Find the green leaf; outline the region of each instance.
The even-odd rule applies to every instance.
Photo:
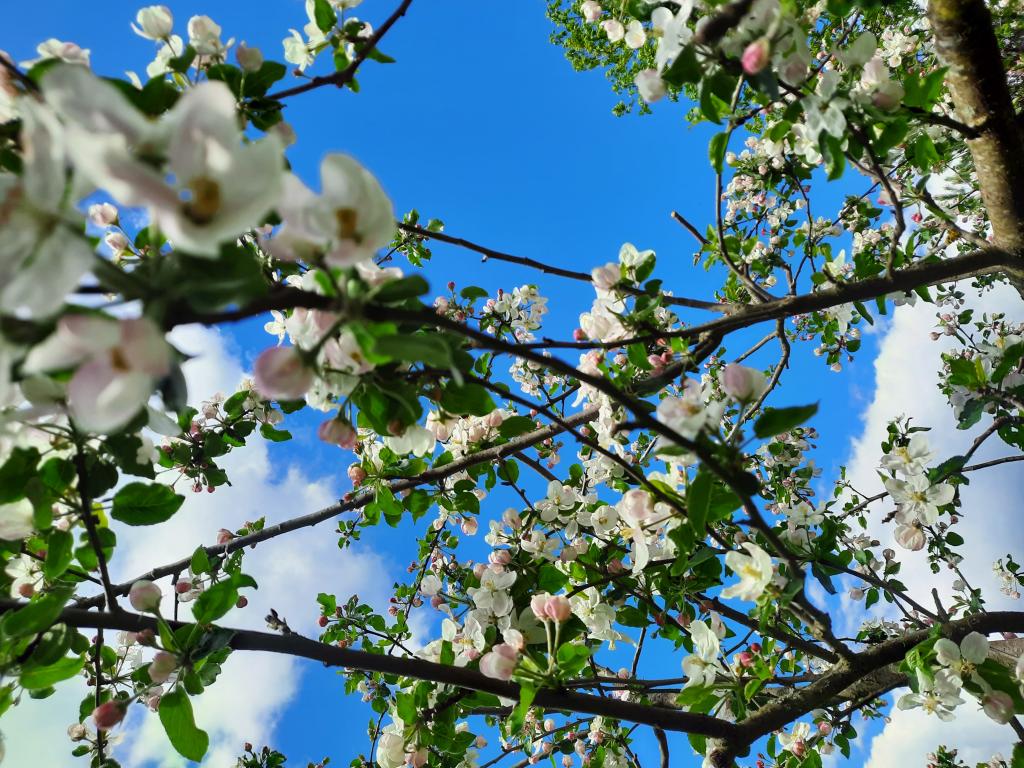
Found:
[[[536,695],[536,687],[529,683],[521,683],[520,688],[520,700],[509,719],[509,729],[511,733],[515,734],[522,728],[526,714],[530,707]]]
[[[422,295],[429,291],[429,286],[425,279],[417,275],[396,279],[384,283],[374,290],[370,292],[370,296],[373,300],[384,303],[402,301]]]
[[[265,423],[260,426],[260,433],[264,438],[273,442],[281,442],[290,440],[292,436],[290,432],[286,430],[280,430],[267,423]]]
[[[467,415],[484,416],[494,410],[495,405],[489,393],[483,386],[471,382],[461,385],[449,384],[443,392],[440,403],[445,410],[456,415]]]
[[[48,537],[46,558],[43,567],[43,572],[46,579],[52,581],[64,573],[72,562],[74,541],[71,532],[54,529]]]
[[[0,504],[7,504],[25,497],[25,480],[34,475],[34,471],[39,459],[39,452],[34,448],[15,448],[7,460],[0,469]]]
[[[205,624],[212,623],[227,613],[235,604],[239,598],[238,589],[244,586],[255,587],[256,583],[252,578],[243,574],[233,574],[230,578],[215,584],[207,589],[197,598],[193,607],[193,616],[198,623]]]
[[[517,415],[508,418],[504,420],[499,428],[499,434],[504,438],[509,439],[532,431],[537,428],[534,420],[528,417]]]
[[[726,152],[729,136],[729,132],[722,132],[713,136],[709,143],[708,152],[709,157],[712,166],[717,173],[721,173]]]
[[[686,45],[679,53],[668,69],[663,73],[662,78],[666,83],[678,87],[688,83],[695,83],[699,81],[703,73],[693,45]]]
[[[423,362],[439,368],[447,368],[452,366],[452,357],[450,349],[443,339],[436,335],[412,334],[396,334],[377,338],[374,342],[374,352],[394,360],[409,362]]]
[[[713,480],[709,472],[699,471],[694,480],[688,487],[686,496],[687,504],[687,514],[688,520],[698,539],[703,539],[708,518]]]
[[[328,0],[315,0],[314,7],[314,18],[317,26],[323,33],[328,33],[333,29],[337,22],[337,15]]]
[[[26,689],[35,690],[47,688],[61,681],[77,675],[84,666],[84,656],[69,656],[61,659],[55,663],[48,666],[31,669],[22,673],[19,680],[20,684]]]
[[[191,704],[187,694],[180,688],[175,688],[161,697],[158,715],[172,745],[183,757],[197,762],[202,760],[209,746],[209,738],[206,732],[196,726]]]
[[[193,574],[198,575],[209,572],[211,567],[211,563],[208,555],[204,547],[200,545],[193,554],[190,563],[190,569]]]
[[[6,614],[0,624],[0,630],[6,637],[17,637],[41,632],[55,623],[70,595],[70,589],[58,589],[50,592],[38,598],[16,611]]]
[[[754,427],[754,434],[760,438],[767,438],[787,431],[801,424],[816,414],[818,410],[818,403],[801,406],[782,408],[768,408],[756,421]]]
[[[163,522],[171,518],[181,506],[185,498],[176,494],[170,487],[160,484],[132,483],[121,488],[114,497],[111,515],[115,520],[134,526],[151,525]]]

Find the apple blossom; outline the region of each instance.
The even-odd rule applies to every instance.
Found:
[[[709,686],[714,683],[718,675],[726,673],[718,658],[719,652],[719,639],[704,621],[695,621],[690,624],[689,631],[693,642],[694,652],[683,659],[682,664],[683,673],[688,677],[683,687],[704,686]]]
[[[255,387],[258,392],[268,399],[292,400],[302,398],[312,385],[314,374],[297,348],[293,347],[274,347],[265,350],[258,356],[254,364]]]
[[[218,56],[224,52],[224,46],[220,39],[222,28],[209,17],[204,15],[197,15],[190,18],[188,24],[189,43],[199,55],[208,56]]]
[[[225,83],[210,80],[189,88],[157,125],[151,125],[131,107],[119,92],[87,71],[77,67],[56,67],[42,80],[46,100],[74,121],[66,127],[68,145],[76,166],[90,181],[124,204],[146,206],[152,220],[178,248],[198,256],[216,257],[222,245],[258,224],[280,198],[284,170],[281,143],[272,133],[257,141],[245,143],[237,122],[235,100]],[[166,153],[168,175],[153,166],[149,156],[158,151]]]
[[[392,205],[379,183],[364,167],[351,157],[339,154],[330,154],[320,163],[322,192],[318,197],[293,175],[286,176],[284,195],[279,206],[283,224],[278,233],[266,243],[274,254],[283,259],[312,261],[321,256],[333,266],[347,266],[370,260],[376,252],[390,242],[395,232],[394,215]]]
[[[642,99],[647,103],[653,103],[664,97],[667,92],[667,87],[659,72],[654,69],[646,69],[639,72],[636,76],[634,81]]]
[[[899,545],[904,548],[913,551],[917,551],[923,549],[926,543],[926,536],[922,527],[917,523],[898,525],[894,532],[894,538]]]
[[[136,23],[130,25],[134,32],[144,38],[156,41],[164,40],[170,35],[173,28],[173,16],[169,8],[164,5],[152,5],[140,9],[136,15]]]
[[[483,655],[480,660],[480,670],[485,676],[501,680],[510,680],[518,663],[518,652],[514,647],[506,643],[502,643],[494,646],[491,651]]]
[[[625,28],[621,22],[615,19],[610,19],[603,21],[600,25],[605,32],[609,42],[616,43],[622,40],[625,35]]]
[[[940,665],[947,668],[961,680],[967,680],[974,674],[978,665],[983,664],[989,654],[989,642],[985,636],[977,632],[972,632],[964,637],[959,646],[953,641],[947,638],[939,638],[935,643],[936,659]]]
[[[761,371],[748,367],[732,363],[723,367],[720,376],[721,387],[725,393],[739,402],[746,403],[756,399],[765,392],[768,382],[767,378]]]
[[[27,498],[0,505],[0,539],[8,541],[17,541],[26,538],[31,535],[34,529],[34,513],[32,504]]]
[[[1000,724],[1008,724],[1015,714],[1015,705],[1013,699],[1008,693],[998,690],[992,690],[982,696],[981,702],[983,710],[988,717]]]
[[[748,554],[732,551],[725,554],[725,562],[735,575],[740,576],[740,582],[725,588],[722,592],[722,596],[726,598],[737,597],[742,600],[749,601],[756,601],[760,596],[774,575],[774,570],[771,558],[765,551],[752,542],[745,542],[742,546]]]
[[[322,422],[317,431],[318,437],[325,442],[336,445],[347,450],[353,450],[358,443],[358,435],[356,431],[348,421],[339,416]]]
[[[632,19],[626,27],[623,39],[627,47],[634,50],[642,47],[646,40],[646,32],[640,20]]]
[[[585,0],[581,4],[580,8],[582,16],[587,23],[595,23],[599,18],[603,11],[602,6],[595,0]]]
[[[178,659],[175,654],[163,651],[159,651],[154,657],[148,669],[149,676],[152,682],[159,685],[165,682],[178,667]]]
[[[23,171],[20,177],[0,170],[0,224],[5,234],[0,240],[0,313],[38,317],[50,315],[60,307],[66,294],[74,288],[93,262],[92,248],[75,228],[80,218],[67,204],[66,136],[55,115],[44,105],[29,99],[21,101]]]
[[[152,613],[158,612],[162,596],[160,587],[152,581],[144,580],[139,580],[132,584],[129,593],[129,601],[134,609],[141,612]]]
[[[236,48],[235,55],[239,65],[245,72],[250,73],[258,72],[261,68],[264,61],[263,55],[259,48],[247,46],[243,40]]]
[[[88,210],[88,219],[95,225],[99,227],[109,227],[117,224],[119,216],[117,208],[109,203],[101,203],[91,205]]]
[[[76,369],[67,385],[67,402],[70,415],[82,429],[94,432],[111,432],[123,426],[145,406],[157,383],[171,372],[173,350],[155,324],[146,317],[118,321],[100,316],[70,314],[61,317],[54,334],[32,349],[24,364],[26,373],[48,373],[72,367]]]
[[[110,730],[123,720],[127,711],[127,706],[125,702],[118,700],[111,700],[101,704],[94,709],[92,713],[92,718],[96,728],[100,731]]]
[[[764,38],[759,38],[746,46],[741,57],[741,64],[744,72],[748,75],[755,75],[762,71],[768,64],[770,59],[771,49],[769,41]]]

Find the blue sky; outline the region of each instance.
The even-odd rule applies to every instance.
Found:
[[[681,104],[657,103],[652,116],[615,118],[610,111],[616,100],[600,72],[576,73],[548,40],[550,29],[541,0],[499,4],[469,0],[417,1],[381,47],[398,62],[390,66],[368,63],[360,75],[361,93],[322,88],[289,101],[286,116],[300,138],[288,155],[297,173],[316,189],[319,159],[327,151],[345,151],[357,157],[380,178],[400,213],[415,207],[426,217],[442,217],[449,233],[503,250],[584,271],[615,258],[626,240],[658,253],[658,277],[679,294],[708,297],[715,281],[692,267],[693,240],[668,214],[677,208],[702,228],[713,210],[713,179],[706,152],[707,131],[686,125]],[[45,3],[16,3],[7,8],[0,46],[19,60],[33,57],[36,43],[53,36],[91,49],[94,70],[116,76],[126,69],[143,72],[154,46],[129,30],[139,4],[117,0],[86,4],[73,0],[51,0]],[[806,345],[798,345],[779,405],[822,400],[822,409],[815,422],[823,436],[815,459],[828,478],[850,452],[850,436],[860,434],[862,417],[875,389],[873,362],[880,336],[868,333],[857,361],[841,376],[831,373]],[[299,765],[327,754],[340,766],[365,748],[365,724],[372,713],[354,698],[345,698],[341,681],[333,672],[306,666],[297,702],[282,712],[273,743]],[[448,280],[493,290],[534,282],[549,299],[548,332],[565,339],[594,296],[588,285],[562,282],[513,265],[483,263],[471,253],[439,245],[425,274],[440,293]],[[261,47],[267,57],[281,60],[281,38],[306,22],[302,0],[243,2],[171,2],[179,34],[192,13],[207,13],[223,26],[224,35]],[[296,421],[295,441],[270,448],[273,461],[300,466],[309,478],[325,478],[337,494],[346,491],[345,460],[321,445],[303,428],[317,423],[310,417]],[[378,553],[389,566],[385,579],[400,578],[413,552],[405,532],[387,529],[366,534],[360,547]],[[243,370],[272,339],[253,321],[229,329],[222,352],[237,357]],[[358,10],[376,25],[390,10],[391,4],[368,0]],[[682,737],[674,737],[676,765],[695,764]],[[505,505],[497,493],[484,513],[499,514]],[[771,347],[757,361],[767,366],[777,352]],[[258,658],[233,663],[261,664]]]

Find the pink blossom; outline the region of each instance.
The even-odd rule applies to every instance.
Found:
[[[257,358],[254,365],[255,387],[267,399],[295,400],[303,397],[313,383],[313,371],[307,367],[302,356],[295,347],[272,347],[261,353]]]
[[[149,667],[149,676],[153,683],[158,684],[163,684],[178,667],[178,660],[175,654],[163,651],[159,651],[155,656]]]
[[[516,667],[518,654],[513,646],[503,643],[494,646],[491,651],[483,655],[480,661],[480,672],[486,676],[505,681],[510,680]]]
[[[154,612],[158,611],[162,595],[160,587],[152,581],[144,580],[140,580],[135,582],[131,587],[129,593],[129,602],[135,610],[142,612]]]
[[[327,420],[320,424],[317,433],[319,438],[324,442],[336,445],[344,449],[353,450],[358,442],[358,433],[346,419],[338,417]]]
[[[104,731],[108,730],[112,728],[122,721],[126,713],[126,706],[124,702],[111,700],[103,703],[94,709],[92,717],[97,730]]]
[[[741,62],[744,72],[749,75],[755,75],[762,71],[768,64],[770,55],[770,42],[765,38],[759,38],[746,47],[741,57]]]

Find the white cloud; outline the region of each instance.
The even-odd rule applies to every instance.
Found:
[[[118,527],[119,547],[111,566],[114,581],[124,581],[152,567],[188,556],[199,544],[212,544],[220,527],[232,529],[265,515],[268,525],[334,503],[341,492],[331,481],[308,478],[299,468],[282,466],[273,446],[259,439],[219,460],[233,485],[194,495],[184,483],[179,486],[187,501],[170,521],[152,528]],[[246,590],[250,605],[227,615],[226,625],[265,630],[264,616],[274,607],[297,632],[315,636],[318,611],[314,596],[321,590],[336,593],[341,600],[355,594],[373,604],[384,605],[394,567],[379,555],[356,548],[339,551],[333,525],[326,522],[317,527],[299,530],[246,551],[243,569],[259,582],[259,590]],[[243,742],[270,743],[279,717],[299,690],[304,662],[289,657],[236,653],[229,659],[219,680],[194,702],[197,723],[211,734],[211,748],[203,765],[231,765]],[[74,719],[82,692],[70,696],[62,692],[52,698],[20,708],[4,717],[8,751],[7,764],[76,768],[80,761],[70,758],[71,745],[64,730]],[[175,330],[172,340],[183,352],[196,356],[184,365],[191,401],[196,403],[218,391],[231,394],[244,373],[227,340],[216,330],[192,327]],[[183,766],[184,762],[171,750],[156,715],[135,707],[123,729],[128,738],[115,749],[115,755],[128,765]],[[187,620],[191,614],[185,603],[180,616]],[[40,745],[53,752],[41,760]]]
[[[934,329],[936,308],[932,305],[896,308],[874,364],[876,377],[874,395],[864,414],[864,429],[852,445],[847,477],[858,491],[870,495],[883,489],[876,471],[888,421],[902,414],[913,416],[915,425],[932,427],[927,437],[941,460],[965,451],[975,435],[991,421],[986,417],[974,430],[958,431],[949,405],[936,387],[941,352],[953,346],[945,336],[935,343],[928,335]],[[1020,608],[1020,604],[1002,595],[990,565],[1008,552],[1021,553],[1024,536],[1018,522],[1018,502],[1024,483],[1019,467],[1011,464],[973,474],[970,485],[961,489],[963,523],[957,528],[964,538],[962,571],[973,586],[982,588],[991,608]],[[869,768],[924,764],[924,756],[942,742],[961,749],[960,756],[970,763],[987,760],[999,749],[1007,753],[1013,732],[990,721],[972,699],[957,710],[957,721],[951,727],[918,711],[892,711],[892,720],[872,742]],[[892,505],[884,502],[874,505],[868,531],[884,545],[895,548],[904,567],[899,576],[915,599],[926,605],[932,605],[932,587],[947,604],[955,574],[945,569],[937,575],[931,572],[923,552],[906,552],[892,541],[893,525],[880,522]],[[1013,289],[1001,288],[969,303],[984,312],[1005,311],[1011,319],[1024,316],[1024,305]],[[993,437],[974,457],[973,463],[1015,452]],[[844,613],[851,625],[844,630],[855,632],[863,613],[844,598]]]
[[[883,732],[872,740],[867,764],[867,768],[903,768],[926,765],[928,756],[940,743],[958,750],[958,757],[969,765],[986,762],[997,753],[1009,758],[1015,738],[1009,726],[997,724],[985,715],[972,700],[957,709],[957,719],[952,723],[946,724],[920,710],[900,710],[893,707],[890,720]]]

